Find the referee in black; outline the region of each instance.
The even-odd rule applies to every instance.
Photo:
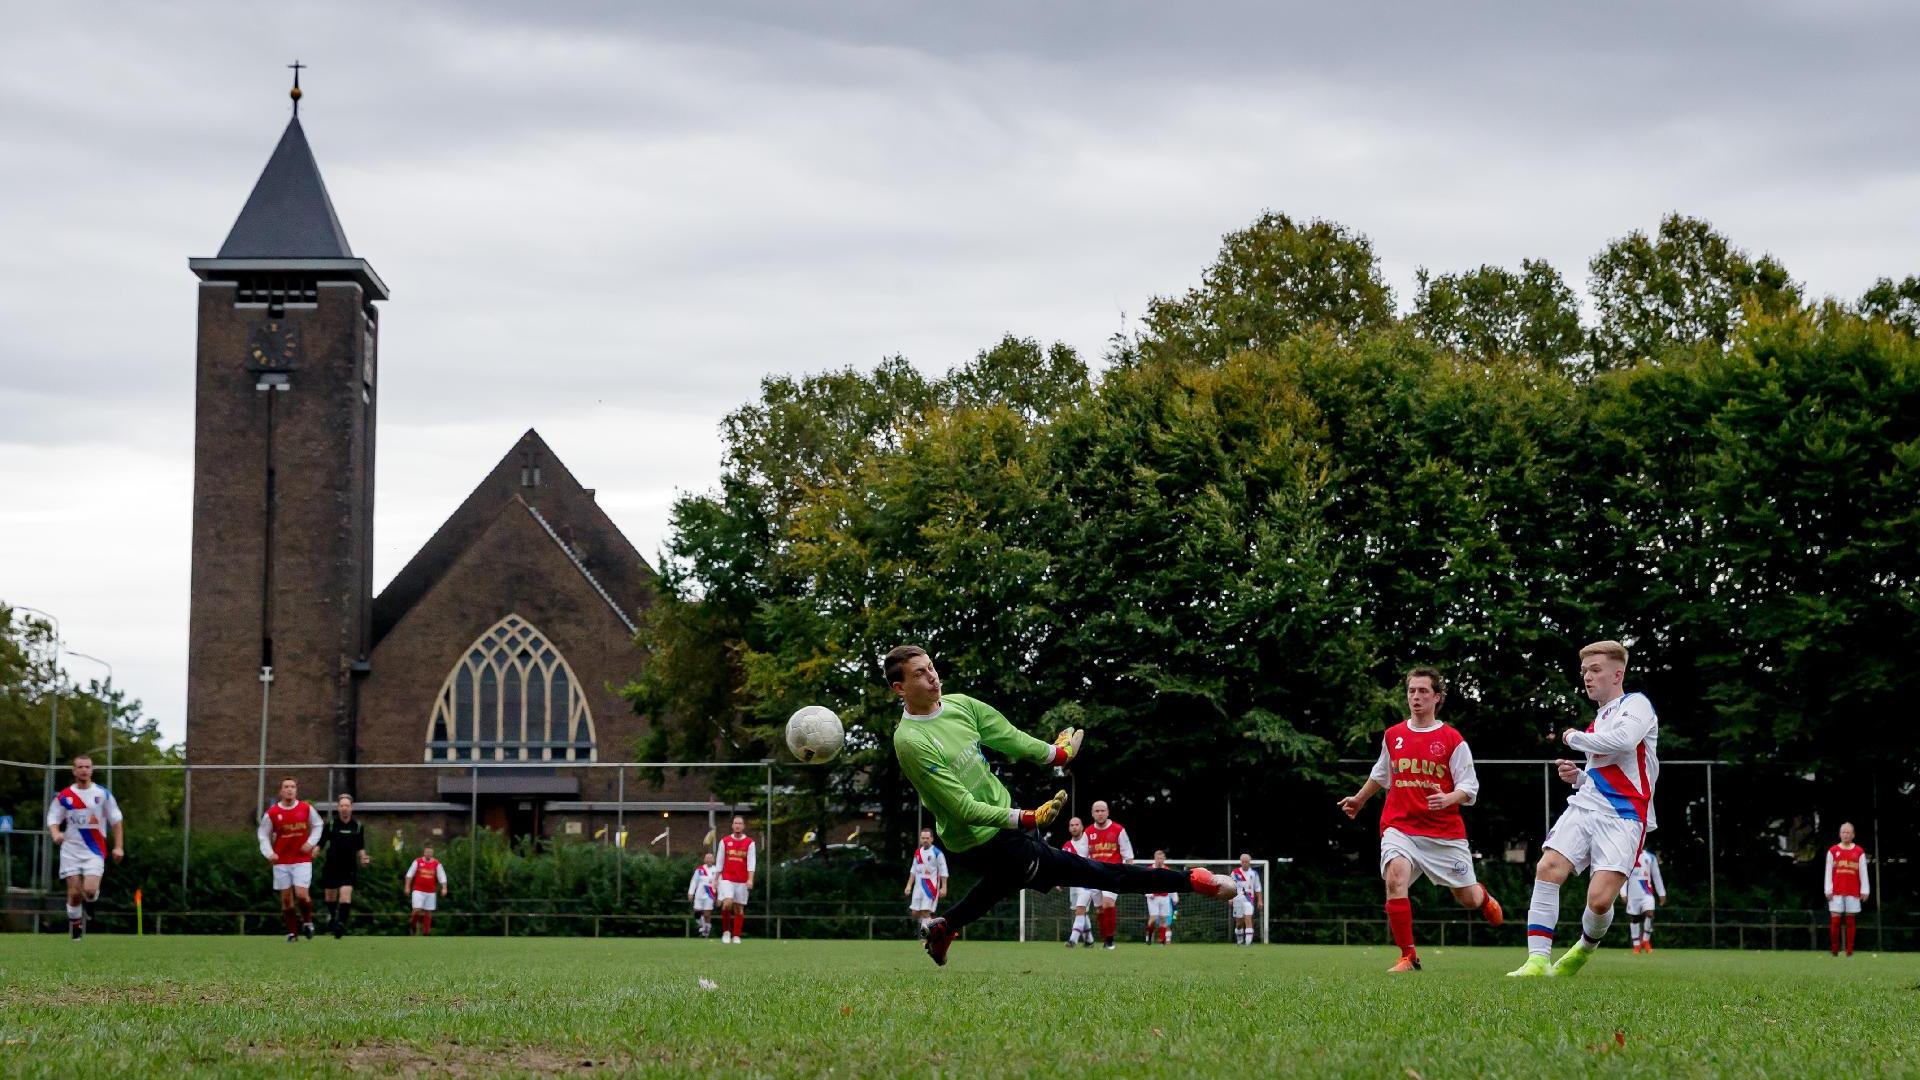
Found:
[[[319,846],[325,853],[321,884],[325,903],[330,916],[332,933],[337,940],[344,936],[351,915],[352,899],[360,868],[371,862],[366,850],[364,824],[354,819],[353,797],[344,793],[338,797],[335,817],[325,825]]]

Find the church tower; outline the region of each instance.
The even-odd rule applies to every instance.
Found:
[[[339,788],[356,749],[357,691],[370,649],[378,310],[388,291],[367,261],[352,254],[298,117],[300,92],[296,65],[294,113],[217,256],[188,260],[199,283],[190,630],[186,752],[191,765],[245,765],[245,770],[195,771],[190,796],[195,824],[247,827],[275,795],[286,764],[323,764],[334,768],[296,772],[303,797],[317,802]]]

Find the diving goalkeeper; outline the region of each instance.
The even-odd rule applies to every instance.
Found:
[[[942,917],[929,923],[924,946],[935,963],[944,966],[950,945],[960,930],[1023,888],[1044,892],[1063,885],[1123,893],[1197,892],[1225,900],[1236,895],[1236,886],[1199,867],[1187,871],[1094,861],[1048,843],[1039,831],[1053,822],[1067,803],[1064,790],[1033,811],[1014,808],[1007,790],[991,770],[981,749],[993,749],[1016,761],[1064,767],[1080,749],[1083,732],[1065,728],[1051,744],[1021,732],[993,707],[963,695],[942,696],[939,675],[924,648],[908,645],[893,648],[884,659],[885,677],[905,708],[894,737],[894,750],[905,774],[936,821],[937,833],[952,862],[980,874],[980,881]]]

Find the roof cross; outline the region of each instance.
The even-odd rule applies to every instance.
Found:
[[[302,96],[299,79],[301,70],[308,66],[303,64],[296,58],[295,62],[287,66],[294,71],[294,83],[289,95],[293,102],[293,114],[297,120],[299,103]]]

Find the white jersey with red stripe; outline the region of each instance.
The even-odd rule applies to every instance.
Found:
[[[109,850],[106,828],[124,819],[114,797],[108,790],[96,783],[82,787],[76,784],[61,790],[48,810],[46,820],[47,826],[63,826],[65,831],[60,853],[63,859],[104,859]]]
[[[1623,884],[1621,894],[1623,899],[1641,899],[1650,900],[1666,896],[1657,858],[1652,851],[1642,849],[1633,870]]]
[[[1601,706],[1594,721],[1585,732],[1571,731],[1563,739],[1568,748],[1585,753],[1587,762],[1567,805],[1643,824],[1649,832],[1658,826],[1652,803],[1659,769],[1657,751],[1658,717],[1645,694],[1625,693]]]
[[[928,901],[937,900],[941,881],[949,877],[947,860],[943,851],[934,844],[914,849],[910,871],[917,894]]]
[[[1256,869],[1235,867],[1229,874],[1242,900],[1251,901],[1262,889],[1259,873]]]

